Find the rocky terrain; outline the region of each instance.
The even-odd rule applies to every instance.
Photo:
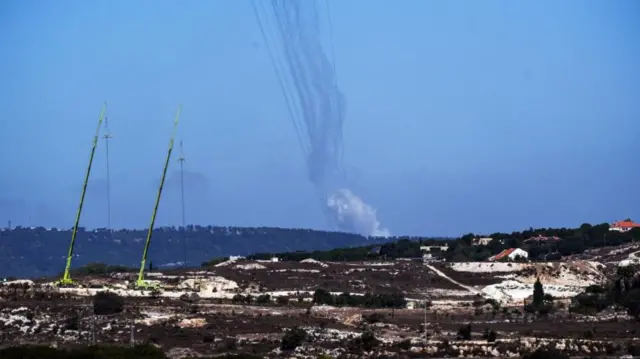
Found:
[[[172,359],[229,353],[249,353],[264,357],[317,357],[323,354],[332,357],[360,357],[373,354],[403,357],[471,356],[484,357],[507,356],[518,357],[539,347],[555,347],[572,355],[591,356],[624,355],[637,345],[638,323],[623,311],[607,310],[597,315],[580,315],[567,311],[572,298],[586,287],[606,281],[607,265],[590,260],[542,263],[501,263],[479,262],[425,264],[420,261],[406,260],[362,262],[321,262],[309,259],[298,262],[256,261],[235,259],[199,271],[183,270],[149,273],[147,278],[159,284],[162,289],[145,291],[127,289],[131,276],[125,273],[115,273],[108,276],[75,278],[82,288],[55,288],[49,280],[5,282],[0,289],[0,332],[2,346],[36,343],[59,346],[93,343],[111,344],[148,343],[161,347]],[[536,278],[540,279],[546,293],[553,297],[553,312],[545,317],[526,312],[523,305],[530,299]],[[123,310],[107,315],[94,315],[94,295],[106,290],[124,298]]]
[[[586,250],[585,252],[570,257],[570,259],[575,259],[597,261],[607,266],[608,269],[615,269],[617,266],[636,265],[640,264],[640,243],[636,242],[632,242],[624,245],[616,246],[611,246]]]

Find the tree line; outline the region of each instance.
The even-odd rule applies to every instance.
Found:
[[[277,257],[281,260],[290,261],[298,261],[309,258],[321,261],[358,261],[406,258],[422,258],[421,246],[435,246],[431,252],[434,257],[439,257],[448,261],[482,261],[509,248],[521,248],[529,252],[529,259],[542,261],[557,260],[565,256],[581,253],[588,249],[619,245],[636,241],[640,241],[640,227],[627,232],[610,231],[610,224],[604,223],[595,225],[584,224],[576,228],[548,228],[530,229],[508,233],[495,233],[484,235],[469,233],[455,239],[439,238],[405,237],[390,238],[390,242],[347,247],[343,246],[331,250],[274,252],[259,252],[246,257],[251,260],[267,260],[272,257]],[[487,237],[494,238],[486,245],[473,245],[473,239],[481,237]],[[541,241],[526,241],[536,237],[558,238],[557,240]],[[202,264],[206,266],[218,263],[227,258],[216,258]],[[448,246],[447,251],[440,251],[436,246]]]
[[[627,232],[611,231],[608,223],[593,225],[585,223],[576,228],[544,228],[536,229],[530,228],[526,231],[507,233],[494,233],[487,236],[494,239],[485,246],[474,246],[471,240],[479,236],[472,234],[468,234],[451,243],[449,250],[445,254],[445,259],[452,261],[467,261],[484,260],[509,248],[522,248],[528,252],[530,260],[557,260],[565,256],[582,253],[586,250],[608,246],[615,246],[640,240],[640,227]],[[557,238],[557,240],[537,241],[526,241],[535,237],[550,238]]]

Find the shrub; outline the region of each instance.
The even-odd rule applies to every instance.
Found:
[[[117,266],[109,265],[102,263],[90,263],[86,265],[72,270],[72,274],[77,275],[102,275],[112,273],[127,273],[136,272],[138,269],[122,266]]]
[[[457,335],[457,338],[463,340],[470,340],[471,338],[472,329],[470,324],[467,325],[459,328]]]
[[[234,337],[226,337],[222,343],[222,345],[223,349],[231,351],[233,351],[237,350],[237,345],[238,343],[236,338]]]
[[[288,297],[284,296],[278,296],[276,300],[277,304],[283,306],[288,304],[289,302],[289,301]]]
[[[203,335],[203,343],[214,343],[215,341],[215,335],[212,333],[207,333]]]
[[[313,303],[323,305],[321,304],[332,305],[334,304],[334,299],[330,292],[324,289],[320,288],[319,288],[314,292],[313,299]]]
[[[251,295],[248,295],[244,296],[240,294],[236,294],[232,299],[232,303],[237,304],[251,304],[251,303],[253,299]]]
[[[398,292],[394,293],[379,293],[377,294],[367,293],[361,296],[354,296],[348,293],[343,293],[336,296],[333,295],[325,289],[319,288],[314,292],[313,299],[313,303],[317,304],[321,304],[341,306],[354,306],[370,308],[402,308],[406,307],[407,302],[402,293]]]
[[[406,339],[399,342],[395,345],[395,346],[400,349],[405,350],[409,350],[411,347],[411,341],[410,339]]]
[[[607,291],[602,286],[594,284],[595,285],[591,285],[585,288],[585,293],[598,294],[603,294]]]
[[[64,323],[64,329],[67,330],[78,330],[79,328],[79,318],[78,314],[74,312],[67,318],[66,319]]]
[[[540,348],[535,351],[531,353],[524,355],[522,359],[570,359],[569,355],[554,348]]]
[[[361,336],[357,338],[352,342],[355,347],[362,350],[369,351],[378,346],[380,342],[371,331],[366,331],[361,334]]]
[[[285,333],[282,339],[280,349],[284,351],[291,351],[302,344],[306,338],[307,334],[305,330],[295,327]]]
[[[495,342],[497,338],[497,333],[493,330],[488,329],[490,328],[486,328],[483,334],[483,339],[487,340],[489,342]]]
[[[629,355],[634,356],[640,356],[640,343],[636,343],[630,342],[627,345],[627,351]]]
[[[271,300],[270,295],[266,294],[261,294],[263,295],[259,295],[256,299],[256,304],[261,305],[267,304],[271,303]]]
[[[367,315],[363,315],[363,319],[368,323],[371,324],[378,323],[383,321],[385,317],[384,314],[375,312]]]
[[[121,313],[124,308],[124,298],[113,292],[98,292],[93,298],[93,310],[95,315],[107,315]]]

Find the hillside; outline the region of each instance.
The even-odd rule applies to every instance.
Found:
[[[135,275],[120,273],[74,276],[84,287],[58,288],[48,279],[0,282],[0,328],[0,341],[10,345],[28,343],[70,345],[95,341],[100,344],[129,344],[133,331],[136,343],[151,343],[172,359],[191,357],[218,357],[225,354],[250,354],[262,358],[291,358],[293,349],[298,358],[348,358],[381,357],[396,358],[459,357],[462,349],[466,357],[517,357],[546,346],[558,348],[571,357],[620,357],[625,354],[640,354],[636,328],[640,313],[640,279],[631,267],[607,281],[599,263],[579,260],[568,262],[506,263],[499,262],[431,263],[407,259],[333,262],[308,259],[282,262],[235,258],[200,269],[155,270],[146,277],[159,286],[154,290],[130,290],[127,285]],[[551,359],[559,356],[537,356]],[[540,288],[536,299],[536,283]]]
[[[186,231],[168,227],[154,229],[149,256],[150,261],[157,267],[172,266],[183,262],[183,238],[186,238],[187,262],[188,266],[198,266],[203,262],[215,257],[234,255],[246,255],[257,252],[270,252],[327,250],[332,248],[359,246],[396,240],[393,238],[369,238],[354,234],[318,231],[305,229],[219,227],[205,226],[188,226]],[[6,229],[0,230],[0,277],[30,277],[57,275],[63,270],[71,236],[71,230],[18,227],[10,230]],[[107,263],[113,265],[138,266],[140,261],[147,233],[143,230],[118,230],[111,233],[104,229],[88,231],[83,229],[77,235],[73,268],[95,262]]]
[[[154,232],[149,258],[156,268],[179,265],[183,260],[183,238],[186,238],[187,264],[191,267],[200,266],[202,262],[217,261],[231,255],[250,255],[250,259],[267,259],[274,255],[284,260],[298,261],[307,258],[335,261],[348,261],[421,257],[420,245],[449,245],[449,250],[433,255],[451,261],[483,261],[507,248],[524,248],[529,254],[529,259],[536,261],[552,261],[564,258],[588,259],[612,246],[619,246],[640,241],[640,228],[624,233],[610,231],[607,223],[595,225],[584,224],[577,228],[541,228],[509,233],[494,233],[487,236],[468,234],[456,239],[405,237],[369,238],[354,234],[303,229],[188,226],[186,231],[170,227],[157,228]],[[71,235],[71,230],[17,227],[11,230],[0,230],[0,276],[31,277],[57,275],[62,271]],[[78,235],[75,252],[74,269],[95,261],[112,265],[138,266],[146,237],[146,230],[119,230],[111,233],[104,229],[88,231],[82,229]],[[478,237],[492,237],[492,241],[486,245],[473,245],[473,239]],[[626,259],[630,253],[622,252],[616,255]]]

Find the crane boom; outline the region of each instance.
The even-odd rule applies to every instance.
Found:
[[[101,128],[106,110],[106,101],[102,108],[93,142],[92,147],[83,185],[79,206],[78,206],[70,244],[63,278],[59,281],[59,285],[72,285],[73,281],[70,275],[70,269],[73,256],[73,251],[83,206],[87,187],[90,176],[95,151],[97,147],[100,130]]]
[[[146,288],[151,286],[144,281],[144,272],[146,264],[148,252],[152,238],[152,234],[159,205],[162,193],[163,187],[173,148],[175,135],[177,130],[179,119],[181,114],[182,106],[180,105],[177,110],[174,122],[173,130],[170,138],[168,151],[164,166],[162,175],[151,219],[150,225],[148,231],[140,267],[139,274],[135,286],[138,288]]]

